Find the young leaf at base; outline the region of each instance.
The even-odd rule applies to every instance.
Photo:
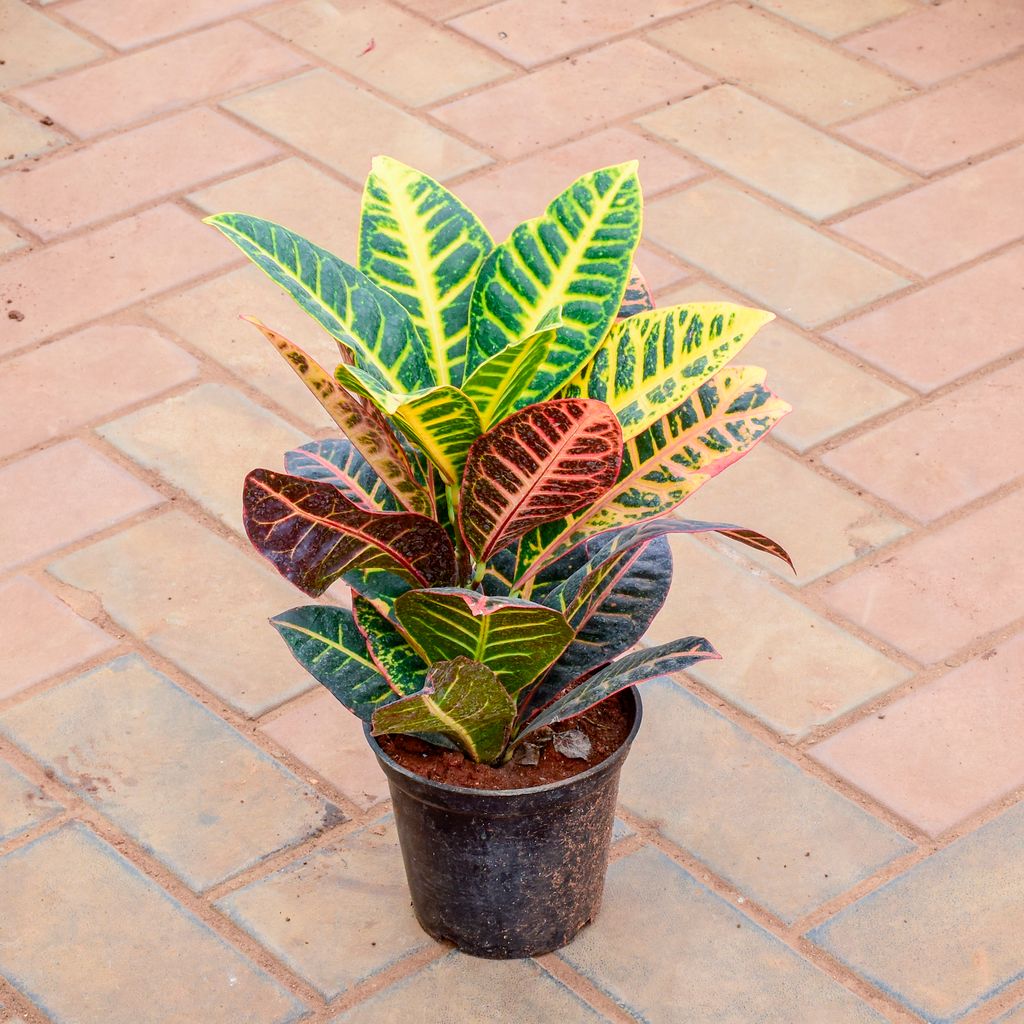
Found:
[[[470,759],[479,763],[493,762],[503,753],[516,710],[515,702],[492,671],[480,663],[460,657],[432,665],[427,677],[427,684],[422,691],[381,708],[372,717],[372,732],[374,736],[396,733],[440,734],[456,742]]]

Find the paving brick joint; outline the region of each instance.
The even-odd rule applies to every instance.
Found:
[[[685,1024],[1018,1024],[1023,1021],[1024,693],[1024,445],[1018,399],[1024,389],[1024,5],[1008,0],[394,0],[0,0],[0,1024],[361,1024],[395,1020]],[[255,314],[328,363],[337,350],[291,302],[200,220],[229,208],[280,221],[350,260],[356,252],[361,184],[374,154],[387,152],[438,177],[476,209],[498,239],[584,170],[636,157],[648,205],[639,262],[662,305],[709,299],[763,306],[778,316],[743,354],[795,408],[761,448],[692,498],[687,516],[740,522],[780,539],[795,557],[796,575],[722,539],[674,542],[675,582],[649,639],[705,632],[725,659],[649,685],[647,722],[625,767],[605,901],[600,918],[560,954],[512,964],[474,961],[428,939],[411,916],[385,783],[355,721],[295,665],[265,621],[299,597],[245,544],[238,497],[243,473],[330,429],[319,407],[239,314]]]

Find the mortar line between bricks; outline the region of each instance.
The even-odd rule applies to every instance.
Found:
[[[25,116],[42,123],[42,118],[50,116],[32,106],[15,94],[23,86],[19,86],[15,89],[0,92],[0,101],[16,110]],[[61,151],[66,147],[81,145],[86,141],[61,123],[51,117],[51,123],[47,127],[65,136],[64,146],[55,151]],[[4,165],[3,171],[10,170],[30,161],[37,162],[55,150],[47,150],[38,154],[24,156]],[[26,83],[26,87],[35,86],[36,82]]]
[[[959,1024],[993,1024],[1008,1011],[1017,1007],[1024,999],[1024,980],[1009,985],[990,999],[964,1016]]]
[[[59,72],[32,80],[32,85],[39,81],[47,81],[60,76],[68,71],[96,65],[103,63],[112,56],[116,56],[119,52],[116,48],[101,37],[96,35],[89,30],[70,21],[56,8],[41,5],[34,7],[36,11],[55,24],[60,26],[89,43],[100,49],[102,53],[97,58],[77,65],[73,68],[66,68]]]
[[[53,1024],[52,1019],[46,1015],[11,983],[0,974],[0,1001],[4,1007],[23,1019],[28,1024]]]
[[[601,989],[588,978],[554,953],[548,953],[531,959],[548,975],[563,985],[595,1010],[612,1024],[635,1024],[641,1019]]]

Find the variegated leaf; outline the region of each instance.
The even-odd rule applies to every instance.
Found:
[[[222,213],[205,219],[225,235],[268,276],[289,293],[298,305],[355,355],[361,366],[400,390],[412,391],[428,387],[435,383],[419,333],[404,306],[356,268],[280,225],[241,213]]]
[[[329,483],[339,488],[348,499],[368,511],[398,511],[400,506],[396,498],[350,441],[343,437],[311,442],[285,454],[285,468],[289,474],[307,479]]]
[[[514,598],[487,597],[474,591],[456,588],[410,590],[395,600],[395,614],[410,642],[429,664],[462,656],[486,664],[513,696],[531,683],[555,661],[573,638],[573,632],[561,614],[551,608]]]
[[[333,485],[257,468],[246,477],[243,493],[243,516],[246,532],[255,547],[289,580],[310,596],[317,596],[350,570],[378,570],[418,586],[447,585],[456,582],[455,552],[442,527],[432,519],[409,512],[369,512],[352,503]]]
[[[391,686],[372,661],[351,613],[347,609],[326,605],[296,607],[270,620],[300,664],[347,708],[360,718],[368,721],[376,709],[396,699],[401,693]]]
[[[622,320],[655,309],[655,304],[653,295],[645,279],[636,266],[634,265],[617,314],[617,320]]]
[[[591,676],[544,709],[530,721],[517,739],[522,740],[539,729],[575,717],[621,690],[658,676],[682,671],[703,660],[720,660],[720,656],[706,639],[691,636],[645,650],[626,655]]]
[[[359,251],[359,268],[372,280],[392,294],[406,308],[420,334],[437,384],[461,385],[466,355],[470,298],[479,268],[494,245],[485,228],[465,205],[435,180],[390,157],[376,156],[363,195]]]
[[[461,389],[473,402],[479,412],[485,430],[512,412],[531,404],[548,399],[550,394],[538,389],[536,384],[542,381],[537,372],[547,358],[550,348],[558,343],[557,328],[562,325],[561,307],[556,307],[544,316],[533,332],[520,341],[512,343],[483,362],[464,382]]]
[[[773,313],[728,303],[715,302],[681,305],[648,312],[614,323],[592,358],[569,382],[561,393],[563,397],[587,397],[606,402],[616,414],[627,442],[686,400],[697,388],[735,356],[761,326],[775,318]]]
[[[515,703],[492,671],[482,664],[461,657],[451,661],[440,662],[430,667],[425,688],[418,693],[393,702],[375,713],[372,720],[372,735],[399,734],[439,734],[456,741],[472,761],[485,763],[495,761],[502,753],[509,736],[515,711]]]
[[[471,444],[483,432],[479,414],[472,402],[457,388],[450,385],[438,386],[411,394],[399,394],[382,387],[363,371],[351,366],[338,365],[335,376],[344,386],[369,399],[377,409],[391,417],[422,450],[448,483],[459,482]]]
[[[385,677],[403,696],[419,691],[426,684],[427,665],[399,629],[364,598],[356,597],[353,602],[353,611],[356,624],[365,640],[368,653],[379,670]]]
[[[520,716],[526,708],[543,707],[567,686],[588,672],[612,660],[640,640],[665,602],[671,584],[672,562],[667,538],[663,536],[638,546],[626,549],[595,572],[585,575],[585,585],[578,590],[564,613],[577,633],[572,642],[536,688],[520,704]],[[567,595],[553,591],[542,600],[557,608]]]
[[[764,387],[765,370],[754,367],[729,367],[716,375],[674,411],[625,444],[622,465],[617,481],[588,508],[560,523],[534,530],[521,541],[517,577],[524,575],[535,560],[544,563],[565,553],[584,539],[627,524],[662,515],[676,507],[705,482],[741,457],[789,411],[791,407]]]
[[[404,507],[429,516],[432,508],[428,494],[416,481],[405,453],[394,433],[374,408],[367,408],[336,384],[330,374],[298,346],[254,317],[244,316],[243,319],[257,327],[289,363],[309,390],[319,401],[342,431]]]
[[[492,251],[481,268],[471,299],[468,368],[470,374],[490,356],[529,334],[545,311],[561,304],[564,325],[535,375],[535,391],[550,395],[567,382],[592,355],[617,313],[629,277],[632,257],[640,237],[642,200],[635,161],[585,174],[551,202],[545,214],[516,227],[508,239]]]
[[[617,477],[621,459],[621,430],[612,412],[601,403],[577,400],[556,400],[533,405],[511,415],[474,442],[467,461],[460,496],[459,523],[463,537],[477,560],[483,561],[535,527],[566,516],[593,503]]]

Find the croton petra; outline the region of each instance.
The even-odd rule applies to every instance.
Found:
[[[286,472],[256,468],[244,482],[244,523],[252,543],[295,587],[315,599],[340,579],[352,589],[352,608],[306,603],[271,620],[298,660],[375,734],[408,733],[463,752],[474,761],[500,764],[550,734],[550,729],[632,684],[718,656],[707,639],[693,636],[630,653],[665,600],[672,568],[667,535],[712,531],[790,561],[779,545],[753,530],[671,516],[684,499],[751,448],[790,408],[765,387],[763,369],[725,365],[773,314],[725,302],[696,303],[657,309],[632,260],[641,232],[642,198],[634,161],[586,174],[497,246],[467,206],[433,179],[391,158],[377,157],[365,185],[357,268],[281,226],[241,213],[222,213],[208,219],[338,341],[341,363],[330,373],[290,340],[250,317],[330,414],[343,436],[306,445],[285,455]]]

